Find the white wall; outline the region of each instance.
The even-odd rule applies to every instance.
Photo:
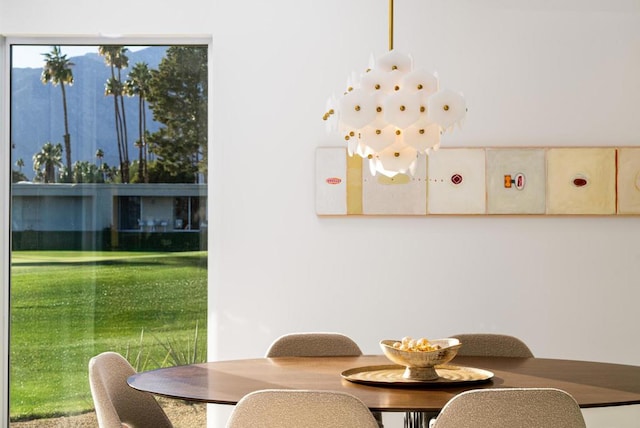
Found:
[[[341,144],[337,136],[326,136],[321,118],[327,96],[342,89],[348,73],[366,67],[370,53],[378,55],[387,49],[387,2],[366,0],[292,0],[211,2],[194,0],[115,1],[131,15],[141,12],[144,18],[115,22],[84,0],[65,0],[55,9],[41,0],[4,0],[0,23],[0,34],[213,34],[211,212],[210,359],[222,359],[261,356],[273,338],[293,330],[338,330],[354,337],[367,353],[378,352],[377,340],[408,335],[434,337],[460,332],[503,332],[523,337],[538,356],[569,358],[640,364],[640,344],[637,339],[640,262],[640,218],[590,217],[520,217],[318,218],[314,213],[314,151],[317,146]],[[470,146],[638,145],[640,141],[640,4],[635,0],[458,0],[397,0],[395,48],[412,53],[417,65],[438,69],[442,85],[465,93],[470,110],[464,129],[447,136],[444,144]]]
[[[341,89],[349,72],[366,66],[370,51],[378,55],[386,50],[386,2],[356,1],[275,1],[249,7],[244,3],[214,7],[214,151],[219,157],[214,177],[223,181],[213,199],[215,218],[212,294],[212,358],[230,358],[260,355],[274,337],[291,330],[340,330],[354,337],[367,352],[377,352],[378,339],[408,334],[432,337],[467,331],[507,332],[525,338],[538,356],[588,359],[640,364],[640,346],[633,338],[639,319],[636,308],[640,267],[640,218],[580,217],[317,218],[314,214],[313,163],[315,146],[340,144],[339,137],[326,137],[321,119],[326,96]],[[417,64],[438,69],[443,86],[464,91],[471,109],[464,129],[447,137],[446,143],[465,146],[504,145],[637,145],[640,141],[640,106],[640,5],[633,1],[404,1],[396,2],[396,46],[412,53]],[[610,352],[614,342],[619,352]]]

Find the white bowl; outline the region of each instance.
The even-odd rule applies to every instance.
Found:
[[[439,378],[434,366],[445,364],[454,358],[462,345],[458,339],[452,338],[444,338],[429,340],[429,344],[433,346],[440,345],[440,349],[429,351],[407,351],[394,348],[393,344],[399,340],[382,340],[380,343],[381,348],[386,357],[393,362],[406,367],[402,378],[418,380],[434,380]]]

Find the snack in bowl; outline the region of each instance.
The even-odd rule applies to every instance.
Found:
[[[441,345],[432,345],[426,338],[422,338],[415,340],[408,336],[402,339],[401,341],[392,343],[394,348],[406,351],[420,351],[427,352],[436,350],[441,349]]]
[[[393,362],[406,367],[402,377],[406,379],[422,380],[420,381],[439,379],[435,366],[445,364],[454,358],[458,350],[462,345],[458,339],[452,338],[434,339],[430,340],[424,339],[414,340],[409,337],[405,337],[402,341],[392,340],[382,340],[380,343],[381,348],[386,357]]]

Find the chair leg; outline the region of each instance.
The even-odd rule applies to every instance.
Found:
[[[379,428],[383,428],[384,427],[383,422],[382,413],[380,412],[374,411],[376,412],[372,412],[374,417],[376,420],[378,424]]]
[[[437,416],[438,412],[406,412],[404,416],[404,428],[428,428],[431,419]]]

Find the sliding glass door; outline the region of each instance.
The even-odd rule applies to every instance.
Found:
[[[113,45],[113,41],[24,40],[8,42],[10,65],[10,114],[11,198],[10,254],[9,415],[12,423],[56,418],[58,426],[75,426],[95,420],[87,370],[88,359],[104,351],[116,351],[125,356],[137,371],[206,360],[207,295],[208,154],[208,45],[200,43],[133,43]],[[204,407],[180,410],[180,404],[166,400],[161,403],[178,418],[188,414],[188,426],[204,425]]]

